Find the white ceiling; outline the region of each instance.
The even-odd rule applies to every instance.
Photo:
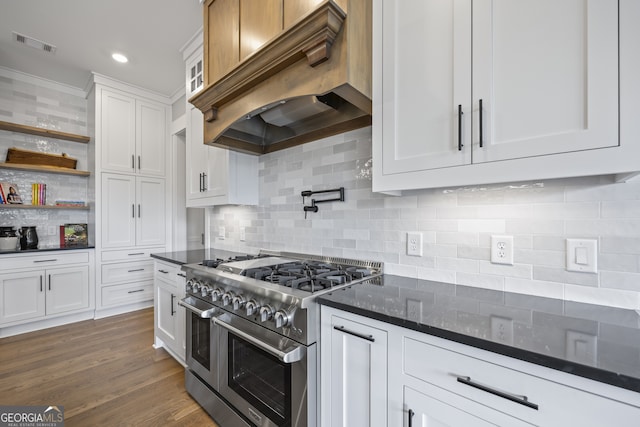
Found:
[[[184,62],[180,50],[197,32],[202,26],[202,7],[198,0],[0,0],[0,66],[9,68],[84,89],[92,71],[169,96],[174,95],[184,87]],[[12,36],[13,31],[55,46],[57,50],[52,54],[15,42]],[[130,58],[127,64],[116,63],[110,56],[117,50]]]

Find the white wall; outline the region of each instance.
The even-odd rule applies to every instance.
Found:
[[[216,248],[255,252],[261,248],[384,261],[387,273],[577,301],[640,309],[640,182],[614,183],[610,177],[594,177],[461,188],[412,191],[397,197],[372,193],[370,180],[371,130],[366,128],[260,157],[260,207],[230,206],[217,207],[211,210],[211,240]],[[565,272],[565,238],[598,238],[599,273],[595,274]],[[301,191],[331,189],[342,186],[346,189],[346,202],[319,204],[319,213],[311,213],[304,219]],[[515,237],[515,266],[494,265],[489,262],[491,234],[509,234]],[[423,232],[423,257],[406,256],[406,231]],[[219,226],[225,226],[225,240],[217,238]],[[240,227],[245,227],[246,241],[239,241]]]

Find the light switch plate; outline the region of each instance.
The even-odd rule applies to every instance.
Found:
[[[583,272],[590,273],[597,273],[597,239],[566,239],[566,267],[567,271]]]

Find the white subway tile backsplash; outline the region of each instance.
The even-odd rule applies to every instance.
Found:
[[[387,273],[554,298],[638,308],[640,290],[636,284],[640,271],[640,180],[622,184],[614,183],[610,177],[589,177],[472,187],[405,191],[400,197],[370,192],[371,129],[365,128],[260,157],[260,207],[216,207],[211,210],[211,224],[237,225],[242,221],[253,228],[243,246],[384,261]],[[595,274],[565,271],[566,238],[596,238],[599,242],[599,273]],[[344,186],[346,201],[321,205],[318,214],[309,213],[305,221],[300,191],[327,189]],[[514,266],[491,264],[489,246],[492,233],[514,235]],[[406,256],[406,234],[409,230],[423,233],[423,257]],[[222,248],[233,247],[235,234],[215,244]]]

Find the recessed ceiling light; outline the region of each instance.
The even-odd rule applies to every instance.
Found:
[[[124,55],[119,53],[113,53],[112,56],[113,59],[118,62],[122,63],[126,63],[128,62],[128,58]]]

